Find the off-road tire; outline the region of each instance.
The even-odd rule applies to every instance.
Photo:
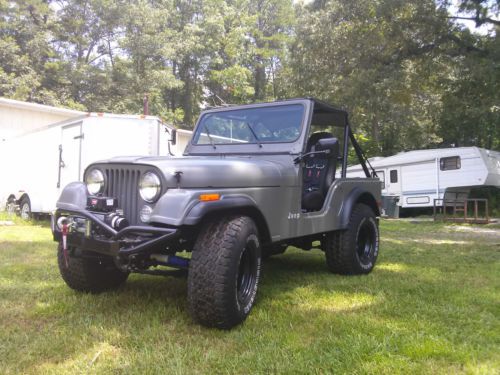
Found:
[[[372,270],[376,262],[379,249],[379,231],[375,215],[372,209],[368,206],[364,204],[357,204],[352,211],[347,230],[330,232],[326,235],[322,246],[326,256],[326,262],[328,267],[331,272],[345,275],[366,274]]]
[[[218,220],[207,222],[199,234],[192,252],[188,275],[188,302],[190,312],[194,320],[205,326],[229,329],[239,324],[245,320],[254,303],[260,277],[261,257],[261,250],[256,226],[251,218],[244,216],[231,216]]]
[[[72,289],[83,292],[97,293],[117,288],[125,282],[128,276],[128,273],[120,271],[116,266],[110,257],[100,256],[92,256],[76,249],[68,249],[68,266],[66,263],[61,243],[57,249],[57,254],[59,270],[62,277],[66,284]]]

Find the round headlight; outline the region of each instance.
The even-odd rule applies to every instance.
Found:
[[[139,183],[139,192],[143,200],[151,203],[155,201],[158,197],[161,191],[161,182],[159,177],[155,174],[151,172],[146,172],[142,177]]]
[[[99,170],[97,169],[93,169],[87,173],[86,180],[87,189],[90,195],[95,195],[103,192],[104,188],[104,184],[105,182],[103,173]]]

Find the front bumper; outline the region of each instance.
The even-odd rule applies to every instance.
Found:
[[[95,213],[85,210],[65,210],[57,209],[52,218],[52,229],[54,241],[61,242],[63,235],[57,224],[58,219],[63,216],[74,222],[78,221],[80,224],[89,229],[82,231],[72,227],[67,236],[67,245],[70,247],[76,247],[81,249],[115,257],[118,256],[127,256],[149,252],[159,246],[165,246],[179,237],[179,229],[165,228],[149,226],[129,226],[119,231],[115,230],[98,217]]]

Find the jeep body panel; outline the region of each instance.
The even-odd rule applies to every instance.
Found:
[[[153,206],[150,222],[175,227],[198,224],[206,214],[248,208],[252,208],[261,213],[273,242],[341,229],[347,227],[347,220],[354,205],[362,194],[369,194],[376,202],[380,201],[380,183],[378,179],[364,179],[360,178],[344,179],[336,179],[328,191],[323,207],[320,211],[303,213],[300,205],[302,193],[299,174],[280,179],[279,167],[274,169],[275,176],[262,179],[263,173],[256,173],[255,178],[241,177],[242,181],[248,179],[247,187],[223,187],[214,176],[207,176],[201,171],[192,170],[191,172],[199,174],[200,181],[210,181],[214,184],[197,184],[184,177],[189,175],[189,169],[182,169],[175,159],[170,159],[171,167],[157,165],[152,160],[149,166],[170,171],[179,170],[184,172],[180,180],[179,187],[175,187],[176,181],[173,174],[165,174],[168,182],[167,190]],[[73,183],[66,188],[58,203],[58,208],[69,210],[76,208],[84,209],[87,199],[87,193],[84,183]],[[199,198],[201,194],[220,193],[220,200],[213,202],[201,202]],[[274,181],[274,185],[265,186],[263,181]],[[249,163],[255,166],[260,163]]]

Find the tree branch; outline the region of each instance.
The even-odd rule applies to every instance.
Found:
[[[100,54],[95,57],[91,59],[86,63],[89,65],[93,63],[93,62],[97,60],[103,56],[107,55],[109,53],[102,53]]]
[[[481,26],[481,25],[486,23],[490,23],[494,25],[500,26],[500,20],[496,20],[489,17],[479,18],[481,17],[473,17],[453,16],[449,16],[445,18],[452,19],[465,20],[474,21],[476,24],[476,26]]]

